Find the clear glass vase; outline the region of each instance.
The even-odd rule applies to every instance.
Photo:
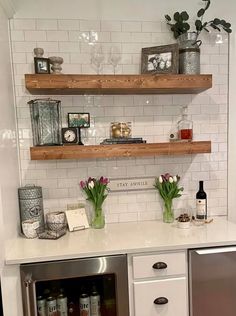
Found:
[[[171,223],[174,222],[174,213],[172,207],[172,200],[166,200],[164,201],[163,218],[163,222],[167,223]]]
[[[92,219],[92,223],[91,224],[92,228],[99,229],[104,227],[105,225],[105,217],[103,213],[102,207],[98,207],[94,206],[94,214]]]

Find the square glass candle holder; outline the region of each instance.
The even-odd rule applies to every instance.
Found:
[[[61,120],[61,101],[57,100],[47,99],[36,99],[28,102],[29,106],[30,106],[31,120],[33,139],[33,146],[41,146],[61,145],[61,128],[62,127]]]

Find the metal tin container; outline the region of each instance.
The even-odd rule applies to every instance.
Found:
[[[36,99],[28,102],[30,106],[31,120],[32,129],[33,137],[33,142],[34,146],[53,145],[61,145],[61,101],[57,100],[47,99]]]
[[[183,34],[178,37],[179,49],[179,73],[182,74],[200,74],[200,52],[199,45],[197,39],[197,33],[193,32],[188,32]]]
[[[44,218],[43,201],[42,192],[42,188],[43,187],[31,185],[33,186],[28,186],[20,187],[18,190],[20,213],[21,222],[27,220],[31,219],[38,220],[40,226],[44,225]]]

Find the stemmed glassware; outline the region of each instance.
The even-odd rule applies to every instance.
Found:
[[[99,73],[100,75],[102,68],[102,64],[105,58],[103,51],[103,49],[101,45],[100,44],[96,44],[92,46],[91,53],[91,61],[92,65],[94,65],[96,69],[98,75]]]
[[[121,54],[120,47],[118,46],[111,46],[108,60],[111,65],[112,63],[114,73],[115,75],[115,72],[116,68],[121,60]]]

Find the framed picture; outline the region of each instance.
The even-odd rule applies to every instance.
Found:
[[[85,128],[89,128],[90,126],[90,114],[88,113],[68,113],[68,126],[70,127]]]
[[[179,69],[179,49],[178,44],[170,44],[172,45],[167,45],[159,46],[144,48],[142,49],[141,72],[143,74],[177,74]]]
[[[50,67],[49,60],[48,58],[34,57],[34,61],[35,71],[36,74],[49,74],[50,72]]]

